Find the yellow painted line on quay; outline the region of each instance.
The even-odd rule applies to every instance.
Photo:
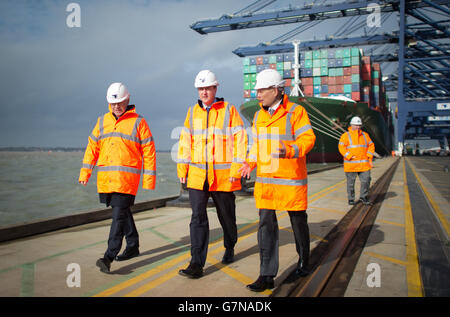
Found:
[[[177,265],[179,263],[190,258],[190,251],[186,251],[185,253],[158,266],[148,271],[138,275],[130,279],[118,284],[93,296],[95,297],[104,297],[113,295],[146,279]],[[177,275],[178,271],[181,267],[177,267],[177,268],[156,279],[125,295],[126,296],[139,296],[172,278]],[[309,197],[309,202],[313,202],[338,189],[346,182],[344,180],[327,187]],[[260,221],[258,220],[239,229],[238,232],[242,232],[257,225]],[[224,249],[223,246],[213,250],[209,251],[210,255],[217,253]],[[209,244],[209,249],[211,249],[220,243],[222,239]],[[255,233],[254,231],[244,236],[238,238],[238,242],[246,238]],[[286,217],[289,213],[284,213],[279,217],[280,219]],[[239,280],[244,284],[246,284],[248,279],[241,279]],[[229,270],[225,269],[225,273],[230,272]],[[233,274],[236,278],[239,275]]]
[[[406,159],[422,190],[425,194],[441,223],[448,237],[450,236],[450,229],[448,221],[438,205],[435,201],[432,196],[423,184],[422,181],[418,175],[413,165],[409,160],[410,159]]]
[[[404,191],[405,199],[404,197],[405,213],[405,227],[406,249],[407,263],[406,268],[407,274],[408,296],[411,297],[423,297],[423,286],[419,267],[417,247],[415,236],[415,232],[410,199],[408,185],[407,187],[406,164],[406,160],[403,160],[403,169]]]
[[[367,252],[369,251],[363,253],[366,254],[366,255],[377,258],[393,263],[398,264],[403,266],[407,266],[408,264],[408,262],[380,254],[372,252]]]

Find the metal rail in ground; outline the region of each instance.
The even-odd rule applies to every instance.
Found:
[[[373,224],[375,220],[395,171],[400,161],[398,158],[389,169],[378,180],[372,187],[370,193],[369,197],[373,204],[372,206],[363,205],[359,203],[352,208],[347,214],[329,233],[325,238],[311,253],[310,259],[312,270],[311,274],[301,279],[295,275],[295,267],[292,271],[281,285],[274,291],[272,296],[309,297],[343,296]]]

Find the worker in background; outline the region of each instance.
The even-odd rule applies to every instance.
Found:
[[[366,205],[370,205],[371,203],[368,199],[368,194],[371,180],[370,171],[373,166],[372,160],[375,152],[375,148],[374,144],[367,133],[361,130],[362,122],[361,118],[355,115],[351,120],[348,132],[343,133],[340,138],[338,147],[340,152],[344,159],[344,170],[347,180],[348,205],[355,205],[355,192],[354,188],[356,178],[358,175],[361,183],[360,194],[360,201]]]
[[[306,111],[302,106],[289,101],[288,96],[284,94],[284,81],[276,70],[268,69],[262,71],[257,75],[256,82],[257,98],[260,103],[261,109],[255,113],[252,129],[253,142],[246,161],[241,169],[242,176],[249,178],[252,170],[257,167],[254,195],[256,206],[259,210],[258,245],[260,250],[260,275],[254,283],[247,285],[250,290],[260,292],[274,287],[274,278],[277,274],[279,265],[279,230],[275,210],[284,210],[288,212],[295,239],[296,249],[299,256],[296,273],[301,276],[309,274],[308,266],[310,246],[309,231],[306,212],[307,206],[307,179],[306,154],[313,148],[316,138],[311,127],[309,118]]]
[[[220,98],[216,98],[217,87],[219,84],[214,73],[209,70],[201,70],[195,78],[195,87],[198,91],[199,98],[198,103],[189,108],[179,140],[177,166],[177,173],[181,183],[187,184],[192,211],[190,226],[191,252],[191,259],[188,267],[179,271],[180,275],[186,276],[190,278],[198,278],[202,276],[207,254],[209,239],[209,225],[207,213],[207,203],[210,195],[216,207],[218,218],[223,229],[225,252],[221,262],[227,264],[234,261],[234,247],[237,241],[237,231],[235,211],[235,196],[233,192],[241,188],[240,175],[239,170],[246,157],[247,147],[247,138],[242,119],[234,106]]]
[[[102,272],[109,273],[111,264],[114,260],[121,261],[130,259],[139,255],[139,237],[130,208],[134,203],[135,197],[139,187],[141,172],[143,176],[142,188],[151,190],[155,189],[156,173],[155,147],[151,132],[145,119],[136,113],[135,105],[129,105],[130,95],[126,86],[121,83],[112,83],[108,89],[106,98],[109,104],[109,112],[99,117],[95,126],[89,138],[89,142],[86,149],[78,182],[86,186],[91,175],[93,168],[97,164],[97,187],[100,198],[100,202],[112,207],[112,222],[109,235],[108,246],[103,258],[98,259],[96,264]],[[122,254],[118,255],[121,248],[124,235],[126,239],[126,248]]]

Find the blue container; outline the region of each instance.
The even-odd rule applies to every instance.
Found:
[[[256,57],[250,57],[250,61],[249,65],[256,65]]]
[[[278,54],[280,55],[276,55],[276,61],[277,63],[282,62],[284,62],[283,55],[284,54]]]
[[[322,85],[321,88],[321,93],[328,93],[328,85]]]
[[[256,65],[256,69],[257,73],[258,73],[265,69],[264,66],[265,65]]]
[[[267,65],[268,63],[269,65],[269,56],[264,56],[263,59],[263,64]]]
[[[336,67],[336,60],[334,58],[330,58],[329,60],[328,58],[328,67]]]
[[[285,79],[292,78],[292,75],[291,70],[285,70],[283,73],[283,78]]]
[[[256,98],[256,90],[251,90],[250,94],[251,98]]]
[[[360,92],[361,88],[360,83],[352,83],[352,92]]]
[[[329,49],[328,52],[328,56],[329,60],[330,58],[334,59],[335,57],[335,50],[333,49]]]
[[[343,59],[342,58],[338,58],[337,60],[336,58],[336,67],[342,67],[343,65]]]
[[[320,94],[321,92],[321,87],[320,85],[317,85],[313,86],[313,93],[316,94]]]
[[[304,68],[306,69],[302,70],[302,77],[308,77],[312,77],[313,76],[313,72],[312,68]],[[303,75],[303,70],[305,74],[304,76]]]
[[[294,57],[292,53],[288,53],[283,55],[284,61],[285,62],[289,61],[292,62],[294,61]]]

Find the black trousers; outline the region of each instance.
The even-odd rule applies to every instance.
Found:
[[[276,276],[279,268],[279,229],[275,210],[265,209],[260,209],[259,214],[260,218],[258,232],[258,245],[260,249],[260,275],[265,276]],[[292,228],[294,233],[295,242],[296,246],[296,250],[299,256],[299,263],[301,262],[303,267],[307,266],[309,262],[310,245],[309,230],[306,211],[288,211]]]
[[[203,267],[205,265],[209,241],[209,223],[207,213],[207,204],[210,194],[215,204],[219,221],[222,227],[224,235],[224,247],[228,249],[233,249],[237,241],[237,231],[235,211],[235,196],[233,192],[209,191],[209,187],[206,181],[203,190],[193,189],[189,188],[189,197],[192,209],[192,213],[190,225],[191,255],[191,263],[195,263]]]
[[[139,247],[139,236],[137,231],[132,213],[130,208],[134,201],[134,196],[128,197],[123,194],[112,193],[110,197],[104,202],[108,205],[111,204],[112,208],[112,221],[108,241],[108,248],[103,257],[110,259],[108,260],[113,261],[120,251],[122,246],[124,236],[126,240],[126,249],[133,249]]]

